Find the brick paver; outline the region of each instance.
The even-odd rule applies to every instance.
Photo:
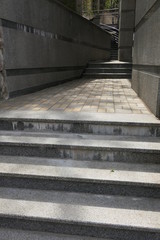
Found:
[[[63,84],[34,93],[12,99],[7,100],[0,103],[0,110],[21,110],[44,111],[53,111],[80,112],[85,111],[89,112],[114,113],[127,113],[146,114],[150,114],[150,112],[142,101],[137,95],[131,88],[130,80],[124,79],[89,79],[83,78]]]

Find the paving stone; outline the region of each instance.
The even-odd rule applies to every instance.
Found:
[[[150,114],[150,112],[141,100],[131,88],[131,84],[129,80],[125,79],[88,79],[83,78],[75,81],[70,82],[63,84],[34,93],[12,99],[9,100],[0,104],[2,110],[21,110],[44,111],[53,111],[76,112],[96,112],[125,113]]]

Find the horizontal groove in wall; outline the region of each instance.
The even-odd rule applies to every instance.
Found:
[[[142,18],[139,22],[135,27],[135,31],[136,31],[149,19],[160,6],[160,0],[157,0],[153,5]]]
[[[155,75],[160,77],[160,66],[151,65],[133,64],[133,70],[142,71],[146,73]]]
[[[20,69],[10,69],[6,70],[6,72],[7,76],[11,76],[26,75],[40,74],[47,73],[59,72],[64,71],[69,71],[82,70],[87,66],[67,66],[63,67],[56,67],[40,68],[36,68]]]
[[[17,97],[23,95],[32,93],[42,90],[46,88],[48,88],[61,84],[74,80],[81,77],[80,75],[78,76],[73,77],[66,79],[61,80],[54,82],[52,82],[41,85],[35,86],[28,88],[23,89],[15,91],[9,93],[9,98]]]
[[[80,41],[80,40],[67,37],[60,34],[49,32],[47,32],[43,30],[35,28],[31,26],[26,25],[18,23],[4,19],[0,19],[3,27],[4,27],[17,30],[17,31],[21,31],[27,33],[33,34],[36,35],[50,39],[57,40],[59,40],[76,44],[78,44],[94,48],[102,50],[109,51],[110,49],[111,48],[107,48],[103,47],[93,44],[83,41]]]

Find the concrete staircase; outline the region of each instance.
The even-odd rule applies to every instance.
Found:
[[[126,79],[131,79],[132,69],[132,64],[130,63],[121,62],[117,61],[112,61],[108,62],[90,62],[84,73],[84,77],[95,78],[115,79],[113,78],[117,79],[117,78],[121,79],[125,78]]]
[[[6,240],[10,239],[55,240],[92,240],[96,239],[117,240],[160,240],[160,235],[160,172],[160,121],[149,115],[126,115],[111,114],[71,113],[50,112],[46,113],[20,112],[0,113],[0,214],[0,239]]]

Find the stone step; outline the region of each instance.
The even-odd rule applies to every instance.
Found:
[[[0,198],[0,203],[1,209],[0,211],[1,227],[6,226],[9,228],[37,231],[76,235],[99,238],[109,238],[122,240],[152,240],[150,239],[159,240],[160,234],[159,222],[156,220],[160,218],[160,213],[155,211],[136,210],[110,207],[100,207],[84,205],[47,202],[47,198],[45,201],[38,201],[30,200],[32,201],[23,200]]]
[[[79,161],[68,159],[54,159],[29,157],[9,156],[0,156],[0,186],[2,187],[34,189],[53,190],[75,192],[82,192],[87,193],[116,195],[140,197],[152,197],[156,198],[160,197],[160,174],[156,164],[137,164],[97,162]]]
[[[130,63],[124,63],[114,62],[110,61],[112,62],[90,62],[88,65],[89,68],[93,67],[94,68],[125,68],[123,67],[128,68],[132,68],[132,64]]]
[[[86,73],[97,73],[95,74],[100,73],[110,73],[114,74],[115,73],[130,73],[131,75],[132,70],[128,68],[113,68],[115,69],[111,68],[87,68],[86,71]]]
[[[160,210],[160,200],[155,198],[138,197],[136,198],[130,196],[108,195],[97,194],[83,193],[74,192],[47,190],[28,189],[22,188],[10,188],[0,187],[0,188],[1,199],[7,199],[20,200],[31,201],[46,202],[73,205],[87,206],[109,208],[115,208],[122,209],[146,211],[159,212]]]
[[[99,194],[121,195],[127,196],[159,198],[160,194],[160,184],[159,180],[160,176],[160,172],[157,168],[157,164],[136,164],[101,162],[76,161],[71,159],[62,159],[26,157],[12,156],[0,156],[0,186],[3,187],[22,188],[37,189],[54,190],[76,192],[81,192]]]
[[[108,135],[86,134],[76,133],[72,133],[54,132],[43,132],[23,131],[25,132],[17,131],[1,131],[1,136],[8,136],[8,137],[12,136],[12,137],[16,136],[16,137],[20,136],[20,138],[23,134],[23,137],[46,138],[52,139],[53,138],[61,139],[65,139],[86,140],[93,140],[100,141],[98,140],[109,141],[117,141],[139,142],[143,142],[150,143],[148,142],[155,143],[153,142],[158,143],[160,142],[160,138],[158,137],[150,137],[138,136],[140,137],[134,136],[128,136],[112,135]]]
[[[52,132],[50,133],[59,132],[96,134],[105,135],[109,135],[132,136],[148,136],[156,137],[160,136],[160,121],[156,119],[153,115],[148,115],[143,114],[143,119],[140,114],[114,114],[98,113],[100,114],[92,113],[63,113],[54,111],[54,115],[52,111],[46,112],[38,112],[26,111],[12,111],[6,112],[2,111],[4,112],[0,112],[0,130],[19,131],[25,131]]]
[[[63,158],[67,158],[85,160],[97,160],[108,161],[137,162],[141,162],[159,163],[160,157],[160,142],[156,142],[151,140],[144,142],[135,139],[130,141],[128,136],[127,140],[122,137],[119,139],[112,139],[102,140],[91,135],[91,136],[86,138],[82,138],[77,136],[73,137],[68,135],[67,141],[63,136],[59,138],[55,137],[42,136],[40,137],[29,135],[23,135],[23,132],[19,132],[17,136],[11,132],[10,135],[0,135],[0,155],[10,155],[29,156],[48,157]]]
[[[95,78],[102,79],[100,78],[111,79],[131,79],[131,74],[127,73],[84,73],[84,77]]]
[[[20,230],[16,229],[0,228],[0,239],[7,240],[97,240],[97,238],[88,237],[82,236],[67,235],[57,234],[47,232],[35,231]],[[98,240],[103,240],[105,239],[98,238]],[[106,240],[112,240],[108,238],[107,238]]]

